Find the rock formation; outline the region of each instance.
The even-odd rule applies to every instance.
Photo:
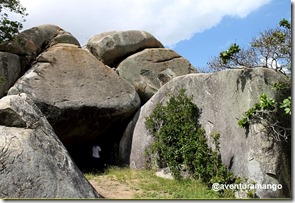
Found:
[[[173,51],[165,48],[154,36],[144,31],[114,31],[99,34],[90,39],[83,50],[78,41],[70,33],[55,25],[42,25],[23,31],[13,41],[0,45],[0,99],[0,142],[0,198],[99,198],[100,196],[89,184],[81,172],[89,163],[92,153],[92,146],[97,145],[101,148],[101,164],[118,163],[113,159],[119,158],[133,169],[144,168],[146,163],[145,150],[153,140],[146,130],[144,122],[159,102],[165,103],[168,99],[167,93],[177,95],[180,89],[186,89],[187,96],[193,96],[193,102],[202,110],[200,122],[206,131],[209,145],[213,144],[210,135],[215,132],[221,133],[220,148],[222,160],[236,176],[246,177],[259,183],[274,184],[283,184],[283,190],[272,191],[266,190],[257,190],[257,195],[262,198],[291,197],[291,170],[290,143],[278,142],[264,132],[259,124],[253,125],[248,132],[238,126],[238,119],[257,102],[260,94],[265,93],[274,98],[279,97],[272,88],[272,84],[285,80],[284,76],[272,70],[263,68],[251,69],[246,68],[229,70],[214,73],[202,74],[192,67],[188,61]]]
[[[145,49],[142,51],[132,55],[127,58],[120,63],[117,68],[119,75],[129,81],[136,89],[141,99],[142,103],[144,103],[150,99],[158,90],[159,88],[172,79],[177,76],[184,75],[197,72],[188,61],[172,50],[163,48],[152,48],[150,49]]]
[[[193,96],[193,101],[201,111],[200,122],[206,131],[209,144],[212,140],[210,134],[216,132],[220,133],[220,149],[222,160],[235,175],[248,178],[259,184],[282,184],[284,189],[275,191],[269,190],[257,190],[257,195],[262,198],[266,198],[289,197],[291,192],[290,179],[290,140],[289,147],[285,146],[284,141],[278,142],[266,132],[261,130],[261,126],[258,124],[251,127],[250,131],[246,131],[238,125],[238,119],[242,118],[243,114],[258,101],[260,94],[265,93],[274,98],[278,97],[272,87],[273,83],[286,81],[285,76],[271,69],[258,68],[256,69],[238,69],[206,74],[192,74],[178,77],[169,82],[160,89],[139,111],[123,136],[121,144],[131,143],[131,146],[120,146],[121,158],[126,161],[130,152],[130,167],[136,169],[145,168],[147,157],[144,156],[145,151],[153,140],[151,136],[147,131],[145,127],[145,121],[159,102],[164,103],[168,100],[168,94],[177,95],[180,89],[185,89],[188,96]]]
[[[85,178],[72,160],[67,151],[54,132],[54,131],[44,116],[31,99],[26,94],[22,93],[20,95],[6,96],[0,100],[0,198],[60,198],[64,199],[69,198],[99,198],[100,196]]]
[[[14,40],[0,45],[0,51],[2,51],[0,57],[0,97],[7,93],[6,92],[14,83],[26,70],[30,68],[32,61],[43,51],[53,45],[59,43],[64,43],[73,44],[79,46],[80,45],[76,38],[71,35],[70,33],[65,31],[59,27],[54,25],[46,24],[48,25],[42,25],[28,29],[18,34],[14,39]]]
[[[131,30],[127,31],[114,31],[102,33],[94,36],[88,41],[86,47],[97,59],[101,61],[105,64],[112,67],[118,64],[123,59],[130,55],[142,50],[146,48],[163,48],[163,45],[153,36],[149,33],[144,31]]]
[[[115,126],[119,127],[122,123],[126,123],[127,121],[140,106],[140,99],[133,86],[123,79],[118,76],[115,72],[96,59],[93,55],[75,45],[65,44],[60,43],[53,46],[38,56],[35,63],[28,72],[18,80],[8,93],[10,95],[15,95],[23,92],[29,95],[34,101],[47,118],[50,123],[53,127],[56,133],[67,148],[72,151],[82,151],[79,158],[85,158],[84,152],[92,147],[95,142],[99,145],[107,139],[109,143],[116,138],[110,131]]]
[[[47,25],[42,25],[28,29],[22,32],[16,36],[14,40],[3,44],[0,47],[0,51],[12,53],[16,54],[20,56],[25,57],[28,63],[35,59],[37,55],[47,48],[57,43],[66,43],[75,45],[80,46],[78,40],[69,33],[65,31],[61,28],[55,25],[45,24]]]
[[[5,95],[10,87],[13,86],[17,79],[20,77],[22,70],[21,64],[20,57],[14,54],[9,53],[5,52],[0,52],[0,98]]]

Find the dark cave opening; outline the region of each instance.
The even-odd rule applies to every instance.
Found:
[[[72,159],[77,166],[83,173],[92,172],[104,172],[108,167],[113,166],[123,166],[123,161],[120,160],[119,155],[119,147],[122,136],[129,122],[129,119],[122,121],[118,121],[113,124],[114,127],[110,128],[103,132],[96,130],[92,131],[93,128],[88,128],[87,126],[76,132],[75,130],[79,128],[72,129],[71,133],[66,133],[63,131],[58,131],[58,135],[62,138],[61,141],[69,153]],[[93,146],[99,146],[101,150],[99,153],[99,158],[93,157]]]
[[[69,145],[65,145],[72,159],[80,170],[84,173],[91,172],[104,172],[108,167],[113,166],[120,166],[119,155],[119,145],[120,139],[118,138],[106,136],[99,136],[99,139],[90,140],[87,142],[73,144]],[[92,149],[98,145],[99,150]],[[95,154],[100,156],[98,157],[94,157]]]

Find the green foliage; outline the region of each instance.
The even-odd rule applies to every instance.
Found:
[[[180,171],[183,165],[187,167],[191,175],[195,178],[209,185],[212,183],[227,183],[232,181],[233,176],[222,162],[219,150],[219,140],[220,134],[216,133],[212,135],[215,145],[215,151],[208,147],[205,131],[198,122],[200,111],[192,101],[192,98],[188,98],[185,94],[185,90],[181,90],[178,96],[171,96],[165,107],[159,103],[151,115],[146,120],[145,124],[148,131],[153,136],[154,140],[147,152],[148,155],[157,154],[157,163],[160,168],[169,167],[172,173],[177,180],[181,179]]]
[[[25,20],[24,21],[24,17],[28,15],[25,8],[20,4],[19,0],[1,0],[0,3],[0,11],[1,15],[0,22],[0,44],[4,42],[6,42],[12,40],[13,36],[18,33],[21,28],[22,30],[23,25],[22,24]],[[10,20],[9,17],[8,13],[13,13],[18,14],[21,16],[21,20],[19,21],[14,20]]]
[[[280,93],[284,96],[289,94],[291,94],[287,92],[289,91],[291,85],[291,81],[288,82],[284,83],[281,83],[281,82],[273,84],[273,89]],[[292,112],[292,105],[291,96],[286,97],[286,96],[285,97],[281,103],[280,101],[280,105],[279,107],[284,111],[287,116],[291,116]]]
[[[280,141],[280,137],[283,137],[286,141],[292,128],[285,127],[284,124],[277,119],[277,115],[280,107],[285,113],[286,115],[291,117],[291,96],[285,99],[280,103],[268,97],[268,95],[263,93],[259,98],[259,102],[254,105],[254,106],[244,113],[244,115],[240,120],[239,118],[238,124],[240,127],[247,128],[252,124],[259,123],[263,125],[266,130],[268,130],[269,134],[272,134],[276,140]],[[284,86],[277,84],[275,86],[280,88]]]
[[[224,51],[225,52],[220,52],[220,58],[223,64],[227,64],[235,55],[236,54],[241,51],[240,47],[235,43],[231,45],[228,50]]]
[[[292,110],[291,101],[291,96],[287,97],[289,98],[284,99],[282,103],[280,103],[280,108],[282,108],[286,114],[291,116],[291,108]]]
[[[281,91],[288,90],[291,84],[287,83],[277,82],[279,83],[274,83],[273,86],[272,90],[273,89],[279,91]]]
[[[279,102],[280,106],[278,107],[280,108],[284,111],[286,116],[291,116],[292,105],[291,100],[291,96],[286,97],[285,95],[290,95],[290,92],[289,92],[291,85],[291,79],[290,77],[288,82],[281,83],[283,82],[276,83],[273,85],[273,89],[275,89],[279,95],[283,96],[284,97],[283,101]]]
[[[284,18],[280,21],[279,25],[282,27],[284,27],[288,29],[291,29],[291,25],[289,21]]]
[[[212,61],[208,62],[209,69],[214,70],[221,70],[229,68],[235,68],[240,66],[244,66],[252,68],[259,67],[263,67],[275,69],[281,72],[286,74],[291,72],[291,58],[292,54],[291,49],[292,45],[291,40],[291,26],[289,21],[285,19],[282,19],[279,24],[279,26],[273,29],[269,29],[265,31],[260,33],[257,37],[252,40],[249,47],[244,49],[239,47],[237,44],[232,44],[228,50],[220,53],[219,57],[214,57]]]
[[[263,94],[259,96],[259,102],[254,105],[254,106],[244,113],[244,117],[238,121],[239,126],[243,127],[244,128],[248,127],[250,125],[251,121],[255,115],[256,116],[259,113],[265,111],[274,111],[276,107],[276,102],[272,99],[271,99],[267,96],[269,95]]]

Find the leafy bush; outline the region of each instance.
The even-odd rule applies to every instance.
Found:
[[[154,140],[147,152],[148,156],[156,155],[157,159],[156,162],[159,167],[169,167],[169,168],[176,179],[181,179],[180,171],[183,165],[187,168],[193,177],[209,185],[212,183],[218,182],[224,184],[232,181],[233,176],[222,162],[219,150],[219,140],[220,134],[216,133],[213,136],[215,144],[215,151],[208,147],[205,131],[199,123],[198,120],[200,115],[200,111],[192,101],[192,98],[188,98],[185,94],[185,90],[181,90],[178,96],[171,96],[166,105],[158,104],[151,115],[146,120],[145,124],[149,133],[153,136]]]
[[[280,141],[280,136],[287,140],[290,134],[291,130],[285,122],[289,122],[291,115],[291,96],[285,98],[282,102],[278,102],[271,98],[266,94],[263,93],[259,98],[259,102],[254,105],[254,106],[244,113],[244,116],[238,121],[238,125],[244,128],[249,128],[250,125],[259,123],[259,124],[263,125],[268,134],[273,136],[277,141]],[[284,111],[285,115],[283,117],[288,118],[284,120],[279,119],[278,113],[280,109]],[[274,88],[279,88],[276,84]],[[280,87],[281,89],[281,84]]]
[[[292,110],[291,101],[291,96],[287,97],[289,98],[284,99],[282,103],[280,104],[280,108],[282,108],[285,112],[286,114],[291,116],[291,108]]]
[[[272,99],[269,98],[268,95],[267,95],[263,93],[259,98],[259,102],[254,105],[254,106],[244,113],[244,117],[238,121],[239,126],[244,127],[244,128],[249,126],[254,120],[252,119],[256,118],[255,119],[259,117],[261,119],[263,119],[265,117],[264,115],[275,110],[276,108],[276,102]]]

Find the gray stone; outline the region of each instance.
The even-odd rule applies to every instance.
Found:
[[[129,129],[129,132],[133,132],[132,141],[130,160],[130,168],[145,168],[148,158],[144,156],[144,153],[153,140],[151,136],[147,131],[145,127],[145,119],[151,114],[153,110],[159,102],[164,103],[169,99],[169,95],[177,95],[180,89],[185,89],[188,96],[193,96],[193,101],[201,111],[200,122],[206,131],[208,142],[211,146],[212,141],[211,134],[215,132],[220,133],[220,150],[223,163],[225,163],[235,175],[242,177],[247,177],[250,181],[254,181],[258,184],[283,184],[283,189],[274,191],[259,189],[255,193],[261,198],[291,197],[291,165],[290,152],[291,148],[290,139],[288,143],[283,142],[285,141],[278,142],[269,134],[262,130],[259,124],[251,126],[249,132],[238,126],[238,119],[243,117],[243,113],[245,112],[257,102],[261,93],[266,93],[272,98],[277,98],[278,96],[271,86],[277,82],[282,82],[286,81],[286,77],[274,70],[261,68],[254,69],[239,69],[229,70],[206,74],[192,74],[175,78],[166,84],[141,108],[137,122],[134,129]]]
[[[170,167],[164,167],[166,168],[162,168],[156,171],[155,175],[162,178],[172,180],[174,179],[173,175],[169,168]],[[189,173],[186,166],[185,165],[181,165],[180,172],[180,176],[184,179],[189,179],[193,177],[189,174]]]
[[[71,34],[65,31],[59,27],[55,25],[45,24],[47,25],[42,25],[25,30],[17,35],[12,41],[5,43],[0,46],[0,50],[3,51],[16,54],[23,57],[26,57],[28,63],[32,61],[39,54],[45,49],[54,44],[59,43],[70,43],[75,45],[80,46],[78,40],[74,38]]]
[[[20,59],[17,55],[9,53],[4,52],[0,52],[0,98],[5,95],[8,90],[16,81],[19,78],[22,71]]]
[[[138,93],[141,98],[142,103],[144,103],[149,99],[157,92],[160,87],[172,79],[177,76],[184,75],[197,72],[195,68],[188,61],[172,50],[163,48],[152,48],[150,49],[146,49],[130,56],[124,60],[118,65],[117,70],[120,76],[124,78],[130,82],[136,89]]]
[[[62,31],[50,41],[49,47],[50,47],[56,44],[61,43],[71,44],[75,45],[80,46],[80,44],[76,38],[70,33],[68,32]]]
[[[166,179],[173,180],[174,178],[168,167],[166,168],[161,169],[157,171],[156,171],[155,175],[162,178]]]
[[[139,116],[139,111],[138,111],[133,118],[129,123],[126,128],[126,129],[123,134],[119,144],[119,157],[121,165],[128,166],[130,162],[130,156],[132,145],[132,141],[133,131]]]
[[[123,79],[118,76],[115,71],[107,67],[99,61],[91,54],[74,45],[66,44],[58,44],[53,46],[37,57],[36,62],[30,70],[25,73],[8,92],[9,96],[24,92],[30,96],[45,115],[59,137],[66,147],[78,145],[85,143],[93,144],[93,140],[103,135],[107,136],[110,140],[117,135],[109,135],[107,130],[116,129],[112,126],[126,122],[140,106],[140,99],[133,86]]]
[[[54,132],[54,131],[44,116],[34,103],[25,93],[18,95],[6,96],[0,100],[0,198],[10,199],[11,198],[52,198],[66,199],[69,198],[99,198],[101,197],[90,184],[72,160],[67,151]]]
[[[132,30],[127,31],[114,31],[102,33],[92,37],[87,43],[87,47],[93,55],[97,57],[97,59],[101,60],[103,63],[112,67],[116,65],[123,59],[127,57],[132,54],[142,50],[146,48],[162,48],[163,46],[156,38],[149,33],[144,31]]]

